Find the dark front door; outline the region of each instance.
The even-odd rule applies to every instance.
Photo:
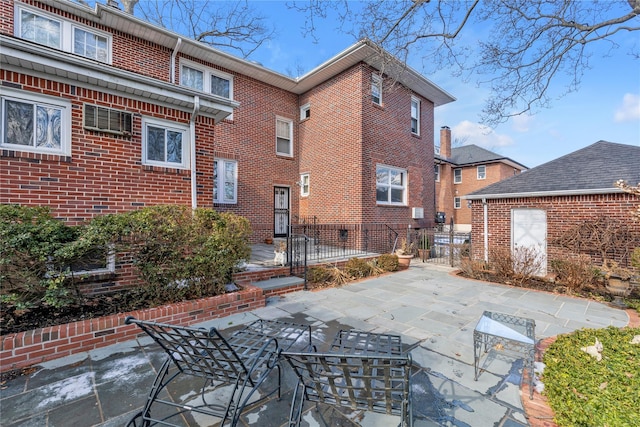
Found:
[[[289,192],[289,188],[283,187],[274,187],[274,237],[287,237],[288,232],[290,209]]]

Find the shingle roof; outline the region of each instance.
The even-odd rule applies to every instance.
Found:
[[[599,141],[591,145],[531,169],[521,174],[509,178],[469,194],[467,198],[477,199],[481,196],[510,197],[517,197],[543,193],[551,193],[555,195],[580,193],[582,194],[615,192],[619,191],[613,184],[621,178],[633,186],[640,182],[640,146],[634,146],[603,141]]]
[[[490,163],[500,161],[504,161],[512,164],[515,166],[520,166],[523,170],[527,167],[509,158],[485,149],[473,144],[451,148],[451,158],[446,158],[436,155],[435,157],[453,164],[457,166],[462,166],[476,164]]]

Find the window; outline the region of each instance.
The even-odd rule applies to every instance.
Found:
[[[375,104],[382,105],[382,78],[377,75],[372,75],[371,89],[372,99]]]
[[[378,165],[376,169],[376,201],[380,204],[405,205],[406,201],[407,175],[406,170],[385,166]]]
[[[441,165],[438,164],[434,165],[434,171],[435,181],[438,182],[440,181],[440,166]]]
[[[293,156],[293,134],[292,121],[287,119],[281,118],[276,118],[276,154],[291,157]]]
[[[103,62],[108,62],[109,48],[109,40],[106,36],[102,36],[80,28],[74,28],[73,53],[92,59],[93,59]]]
[[[484,165],[480,165],[482,166],[477,166],[477,179],[480,180],[484,180],[486,177],[486,166]]]
[[[71,21],[67,21],[55,16],[47,14],[39,10],[34,10],[20,5],[17,9],[17,15],[15,33],[17,37],[50,47],[61,50],[109,64],[111,60],[111,35],[99,32]]]
[[[460,209],[461,207],[461,198],[459,197],[454,197],[454,209]]]
[[[454,170],[454,183],[457,184],[462,182],[462,170],[461,168],[457,168],[455,169]]]
[[[214,159],[213,196],[214,203],[218,203],[233,204],[237,203],[237,161],[222,159]]]
[[[91,250],[81,258],[76,260],[69,266],[71,271],[75,274],[90,274],[111,273],[115,272],[115,253],[112,247],[103,247]]]
[[[310,118],[310,104],[306,104],[301,107],[300,108],[300,120],[304,120]]]
[[[62,21],[51,19],[46,16],[34,13],[28,10],[20,9],[20,17],[18,24],[19,31],[18,36],[23,39],[54,48],[61,49],[62,37]]]
[[[413,134],[420,135],[420,101],[416,98],[412,97],[411,102],[411,131]]]
[[[143,121],[143,164],[185,169],[187,169],[188,137],[187,127],[181,124],[146,118]]]
[[[309,194],[309,174],[307,173],[305,174],[301,174],[300,178],[301,196],[308,196]]]
[[[131,135],[132,129],[132,113],[92,105],[84,104],[84,127],[88,129],[106,132],[123,135]]]
[[[1,116],[2,121],[0,147],[12,150],[37,152],[51,154],[70,155],[71,104],[60,98],[50,98],[39,95],[3,88],[1,100]]]
[[[233,78],[231,75],[217,71],[196,63],[185,60],[181,60],[180,83],[181,85],[192,88],[196,90],[207,92],[224,98],[233,99]]]

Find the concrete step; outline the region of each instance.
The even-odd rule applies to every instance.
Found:
[[[303,285],[305,279],[294,276],[287,277],[282,277],[265,280],[254,282],[251,284],[262,289],[265,291],[271,291],[283,288],[286,288],[294,286]]]

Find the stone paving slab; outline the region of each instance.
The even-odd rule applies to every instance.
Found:
[[[460,427],[479,426],[520,427],[528,425],[522,407],[522,394],[519,387],[522,374],[522,359],[492,350],[480,361],[484,370],[475,382],[473,363],[473,330],[482,312],[486,310],[533,318],[536,322],[536,337],[540,338],[568,332],[583,327],[599,328],[625,325],[629,320],[625,312],[597,302],[470,280],[450,275],[449,270],[415,262],[408,270],[336,288],[310,292],[300,291],[268,299],[266,307],[249,312],[211,320],[197,326],[218,328],[225,334],[257,319],[279,319],[312,325],[311,338],[320,351],[326,350],[336,332],[342,329],[356,329],[372,332],[401,334],[404,347],[410,350],[414,364],[412,387],[416,427],[450,426]],[[34,373],[9,380],[0,391],[0,425],[5,426],[95,426],[108,427],[124,425],[143,404],[151,383],[165,356],[149,338],[141,337],[135,340],[45,363]],[[393,426],[399,421],[394,417],[322,406],[316,412],[310,405],[305,411],[303,425],[324,427]],[[284,369],[284,395],[281,401],[271,398],[243,414],[240,424],[244,426],[285,427],[294,384],[293,373]],[[185,382],[171,392],[177,396],[194,398],[192,384]],[[184,426],[212,425],[212,420],[183,420]]]

